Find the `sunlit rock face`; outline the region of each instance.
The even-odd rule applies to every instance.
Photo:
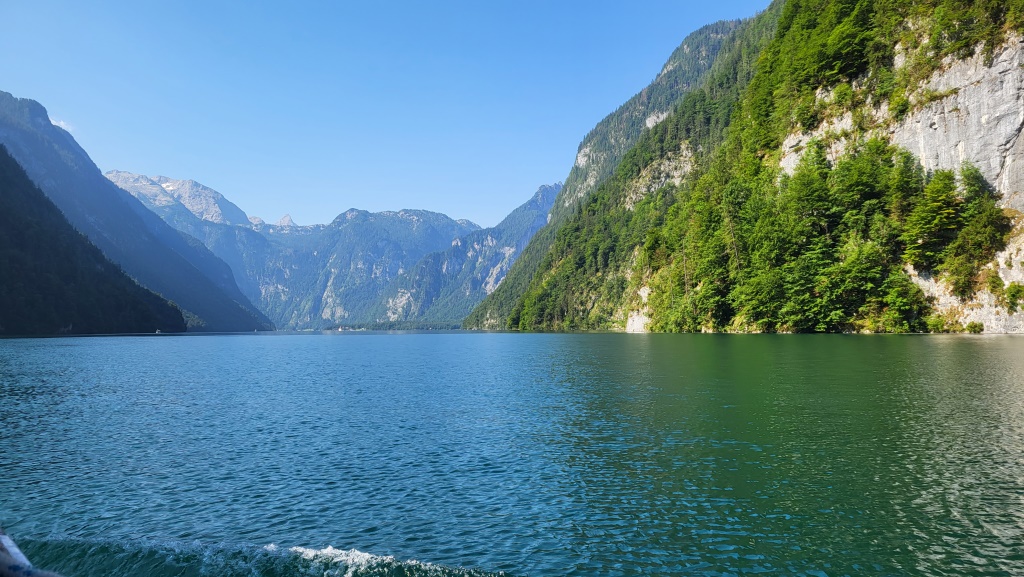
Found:
[[[974,163],[1003,196],[1001,205],[1024,212],[1024,142],[1019,138],[1024,124],[1024,38],[1014,37],[995,52],[989,64],[981,53],[964,60],[950,61],[926,83],[922,89],[945,96],[914,111],[892,127],[890,140],[916,154],[927,171],[939,169],[958,169],[965,160]]]

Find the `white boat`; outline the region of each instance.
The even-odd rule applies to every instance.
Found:
[[[39,570],[34,568],[12,539],[0,527],[0,577],[61,577],[54,573]]]

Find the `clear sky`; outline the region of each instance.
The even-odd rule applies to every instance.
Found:
[[[325,223],[350,207],[376,211],[423,207],[490,227],[531,196],[539,185],[565,180],[580,141],[597,122],[653,80],[667,58],[688,33],[716,20],[751,16],[767,6],[768,0],[671,1],[546,0],[265,2],[200,0],[154,1],[9,0],[0,7],[0,90],[42,102],[54,120],[67,128],[101,168],[196,180],[218,190],[248,213],[272,222],[289,212],[298,224]]]

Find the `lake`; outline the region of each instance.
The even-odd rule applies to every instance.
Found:
[[[386,575],[733,575],[755,573],[795,575],[1024,575],[1024,338],[1009,336],[691,335],[418,333],[343,335],[159,336],[0,340],[0,521],[36,565],[74,577],[121,575],[183,576]]]

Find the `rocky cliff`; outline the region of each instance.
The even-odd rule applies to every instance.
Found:
[[[535,233],[547,223],[547,217],[562,186],[558,184],[540,187],[531,199],[519,207],[494,227],[471,232],[453,241],[450,247],[427,255],[412,268],[402,273],[387,292],[381,309],[376,315],[379,321],[396,322],[400,321],[436,323],[459,325],[478,303],[500,286],[511,267]]]
[[[1004,288],[1012,283],[1024,284],[1024,220],[1019,218],[1024,211],[1024,142],[1020,139],[1024,124],[1024,37],[1015,34],[989,55],[979,46],[974,56],[961,60],[947,58],[940,69],[921,85],[914,97],[922,104],[889,128],[891,141],[914,153],[927,171],[958,168],[965,162],[974,163],[1002,197],[999,203],[1016,219],[1015,232],[1005,250],[997,254],[987,269],[996,273]],[[1024,311],[1011,311],[998,285],[984,286],[972,299],[962,300],[953,295],[947,284],[936,278],[914,274],[915,280],[933,300],[937,310],[957,324],[982,323],[986,332],[1024,333]]]
[[[1013,220],[1014,230],[1005,249],[997,254],[986,270],[992,272],[973,297],[965,299],[956,296],[941,275],[921,273],[908,266],[909,275],[931,300],[937,313],[946,317],[953,328],[979,322],[987,333],[1024,333],[1024,312],[1008,305],[1004,290],[1013,283],[1024,284],[1024,265],[1021,261],[1024,244],[1024,141],[1019,140],[1024,127],[1024,37],[1012,33],[1003,43],[991,50],[978,45],[967,58],[946,57],[930,76],[916,84],[907,96],[909,107],[901,119],[894,115],[891,101],[868,103],[856,110],[847,110],[827,119],[812,130],[791,134],[784,143],[780,167],[791,175],[807,144],[813,140],[824,141],[834,161],[855,142],[871,136],[879,136],[911,152],[928,173],[940,170],[959,170],[966,162],[975,165],[1000,196],[999,203]],[[897,75],[911,65],[913,55],[898,46],[893,70]],[[822,91],[816,99],[824,105],[835,98],[833,93]],[[856,114],[869,127],[861,131],[854,120]]]

